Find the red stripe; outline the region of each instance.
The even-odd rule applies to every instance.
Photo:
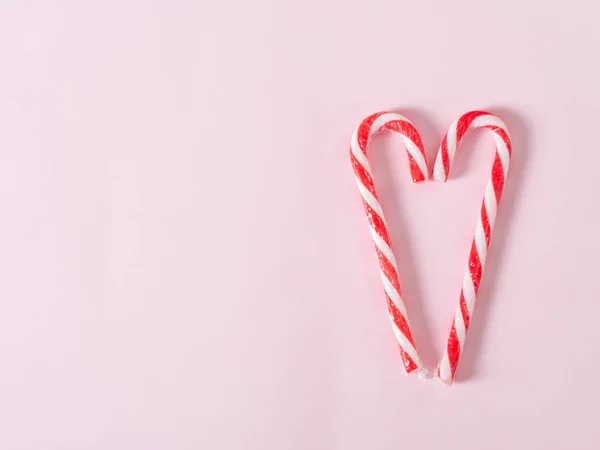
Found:
[[[453,379],[455,374],[456,369],[460,356],[460,346],[457,335],[455,326],[453,324],[450,335],[447,345],[447,350],[449,363],[451,370],[451,379]]]
[[[484,115],[488,115],[489,113],[482,111],[472,111],[467,113],[460,117],[457,124],[457,147],[460,142],[468,130],[474,120],[478,117]]]
[[[465,330],[468,330],[470,323],[470,317],[464,296],[464,295],[461,289],[460,303],[460,307],[463,319],[465,326]]]
[[[411,174],[412,181],[415,182],[421,182],[425,180],[425,176],[422,172],[418,165],[411,154],[409,152],[408,154],[409,162]]]
[[[419,133],[412,123],[402,120],[394,120],[389,122],[388,122],[382,127],[390,130],[395,131],[409,138],[414,143],[425,157],[424,147]]]
[[[408,375],[410,373],[419,368],[416,364],[405,350],[399,345],[400,354],[403,361],[405,370]]]
[[[373,178],[360,162],[355,157],[351,150],[350,157],[351,155],[351,162],[356,176],[369,192],[377,199],[377,196]]]
[[[508,135],[505,131],[505,130],[499,127],[495,126],[489,126],[486,128],[488,128],[494,132],[501,137],[507,147],[510,156],[511,154],[512,156],[512,143],[509,136]]]
[[[399,283],[399,278],[397,273],[391,262],[387,258],[381,251],[377,246],[375,246],[378,258],[380,263],[380,267],[382,271],[394,287],[401,296],[401,289]]]
[[[482,275],[482,268],[479,256],[476,247],[475,241],[473,241],[470,254],[469,261],[469,270],[473,283],[475,291],[475,294],[477,294]]]
[[[504,184],[504,174],[501,160],[499,155],[496,151],[495,159],[493,165],[491,178],[496,198],[497,203],[499,203],[501,198],[502,193]]]
[[[377,233],[386,243],[391,249],[391,240],[389,236],[388,231],[382,219],[371,207],[363,198],[363,203],[369,222],[374,229]]]
[[[444,169],[444,180],[447,180],[449,172],[450,166],[448,150],[447,145],[447,135],[445,135],[442,142],[441,147],[442,160]]]
[[[363,120],[361,124],[362,125],[368,126],[370,128],[376,119],[380,117],[381,115],[388,114],[386,111],[381,111],[372,114]]]
[[[383,220],[363,198],[363,205],[364,205],[368,220],[380,237],[391,247],[391,240]],[[378,198],[372,178],[366,170],[355,157],[351,152],[351,160],[355,174],[358,179],[373,196],[375,200],[379,202]]]
[[[375,120],[380,116],[387,113],[383,112],[379,112],[369,116],[361,122],[358,128],[357,133],[357,138],[360,148],[366,156],[366,149],[369,138],[372,125]]]
[[[405,136],[413,142],[417,147],[426,161],[426,157],[421,137],[417,129],[409,122],[402,120],[392,120],[381,127],[398,133]],[[425,176],[410,153],[407,151],[410,165],[411,175],[413,182],[419,182],[425,180]]]
[[[406,319],[386,293],[386,298],[388,306],[388,310],[396,326],[413,346],[414,347],[415,345],[410,328]]]
[[[491,238],[491,227],[485,205],[485,201],[484,201],[481,208],[481,219],[485,237],[486,239],[487,246],[489,246]]]
[[[480,115],[480,111],[470,111],[461,116],[457,122],[456,131],[456,143],[457,147],[468,130],[473,120]]]

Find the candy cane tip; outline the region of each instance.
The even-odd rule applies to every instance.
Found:
[[[452,384],[452,380],[451,378],[449,379],[442,378],[439,373],[436,373],[435,377],[433,378],[441,384],[448,386],[451,386]]]
[[[440,182],[446,182],[448,178],[449,173],[448,175],[444,169],[443,163],[438,159],[434,165],[433,175],[433,179]]]
[[[424,380],[428,379],[428,373],[427,369],[423,368],[419,369],[414,371],[414,372],[417,376],[420,379]]]

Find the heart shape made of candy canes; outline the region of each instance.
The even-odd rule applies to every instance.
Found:
[[[350,156],[358,187],[365,209],[378,258],[381,275],[393,331],[398,343],[404,369],[407,374],[415,372],[423,376],[427,374],[416,348],[404,303],[402,299],[396,261],[383,212],[374,184],[370,164],[367,158],[367,146],[373,135],[384,130],[392,130],[400,135],[407,150],[413,183],[425,181],[429,174],[426,157],[421,137],[413,124],[406,118],[396,113],[380,112],[367,117],[353,133],[350,148]],[[436,181],[446,182],[458,145],[470,129],[484,128],[492,130],[496,146],[496,152],[490,180],[487,184],[470,251],[468,266],[463,280],[459,303],[444,352],[435,374],[437,379],[451,385],[464,347],[466,334],[469,328],[490,242],[491,235],[509,166],[512,149],[512,143],[506,126],[500,118],[483,111],[473,111],[464,114],[452,123],[443,139],[434,165],[433,176]]]

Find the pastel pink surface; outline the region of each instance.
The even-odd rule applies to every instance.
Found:
[[[599,10],[594,2],[505,1],[500,4],[462,0],[441,2],[307,0],[294,3],[262,0],[219,2],[165,1],[45,2],[4,0],[0,10],[0,448],[13,450],[294,449],[598,449],[597,405],[600,399],[598,260],[600,253],[598,198],[600,88],[598,84]],[[431,163],[448,124],[469,109],[485,109],[500,116],[512,131],[513,158],[464,355],[452,388],[404,376],[389,323],[372,245],[348,157],[349,138],[361,119],[378,110],[392,110],[411,118],[422,134]],[[476,218],[494,153],[491,135],[482,131],[468,138],[459,150],[449,182],[411,185],[405,151],[398,136],[378,136],[371,147],[373,167],[399,261],[400,276],[417,343],[426,365],[433,371],[444,345],[458,299]]]

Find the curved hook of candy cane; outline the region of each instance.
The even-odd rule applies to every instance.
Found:
[[[387,129],[399,133],[403,140],[408,153],[412,178],[413,182],[424,181],[428,174],[426,159],[421,137],[410,121],[399,114],[380,112],[367,117],[358,127],[353,134],[350,147],[350,156],[358,187],[367,215],[370,230],[379,261],[379,266],[393,331],[399,346],[405,373],[415,372],[423,376],[427,374],[416,348],[407,316],[406,308],[402,299],[396,261],[383,212],[374,184],[370,164],[367,158],[367,146],[372,136],[378,132]]]
[[[446,182],[458,145],[470,129],[485,128],[492,131],[496,145],[496,151],[490,179],[487,185],[480,213],[477,222],[473,241],[470,252],[468,266],[463,280],[459,305],[456,312],[446,347],[436,372],[436,378],[450,385],[453,381],[464,346],[466,336],[471,320],[490,242],[491,235],[509,166],[512,150],[512,145],[508,129],[502,120],[492,114],[482,111],[473,111],[463,115],[451,125],[441,144],[434,168],[434,179]]]

